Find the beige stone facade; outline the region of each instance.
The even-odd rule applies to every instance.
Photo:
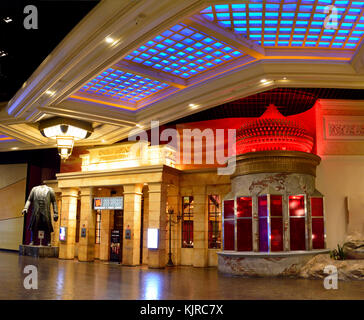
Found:
[[[163,268],[168,261],[169,243],[168,209],[173,209],[171,236],[171,249],[173,262],[177,265],[191,265],[197,267],[217,266],[217,249],[208,249],[208,195],[218,195],[221,200],[230,192],[230,176],[218,176],[215,169],[192,170],[182,171],[164,164],[152,165],[147,164],[137,167],[92,171],[88,170],[77,172],[58,174],[56,181],[46,181],[55,189],[60,207],[61,217],[54,227],[56,231],[52,237],[52,245],[59,245],[60,249],[59,259],[72,259],[76,258],[80,261],[93,261],[97,259],[106,261],[110,259],[110,237],[111,231],[114,227],[114,210],[101,210],[101,220],[98,233],[96,232],[97,224],[96,211],[93,206],[95,197],[123,196],[124,200],[123,220],[122,253],[121,264],[131,266],[144,264],[151,268]],[[181,212],[182,206],[181,200],[183,196],[192,196],[194,200],[193,239],[193,248],[182,248]],[[147,249],[147,228],[159,228],[159,249]],[[59,241],[59,226],[68,228],[66,241]],[[126,239],[126,228],[131,231],[131,239]],[[81,237],[81,229],[86,229],[86,235]]]

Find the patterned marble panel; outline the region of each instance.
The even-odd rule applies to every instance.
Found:
[[[313,176],[305,174],[270,173],[262,173],[258,174],[254,174],[235,177],[232,181],[232,192],[236,195],[248,195],[271,194],[312,194],[315,190],[315,179]]]

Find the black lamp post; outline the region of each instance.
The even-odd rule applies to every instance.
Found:
[[[171,228],[172,224],[176,225],[181,218],[181,216],[177,216],[177,221],[175,221],[172,219],[173,213],[174,215],[174,210],[172,209],[168,209],[168,213],[169,217],[168,221],[169,225],[169,246],[168,261],[166,265],[167,266],[171,267],[174,266],[172,259],[171,238],[172,237]]]

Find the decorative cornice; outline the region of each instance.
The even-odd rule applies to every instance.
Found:
[[[140,174],[161,173],[165,172],[172,173],[177,175],[181,172],[179,170],[163,165],[155,165],[151,166],[136,167],[123,169],[111,170],[99,171],[81,172],[61,173],[56,175],[58,180],[80,179],[81,178],[95,178],[109,176],[107,177],[114,176]]]

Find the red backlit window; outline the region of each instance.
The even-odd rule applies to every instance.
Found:
[[[259,251],[264,252],[273,251],[283,251],[283,220],[282,213],[283,215],[282,204],[282,196],[278,195],[265,195],[258,197],[258,206],[259,228]]]
[[[312,197],[314,198],[311,198],[311,204],[312,226],[312,248],[315,249],[324,249],[325,247],[325,238],[324,223],[323,202],[323,198],[316,197]]]
[[[270,206],[271,212],[270,210],[271,232],[270,236],[271,244],[271,251],[283,251],[283,220],[282,213],[283,215],[282,200],[282,196],[278,195],[270,195]]]
[[[252,197],[238,197],[237,200],[237,251],[253,251],[252,238]]]
[[[234,200],[225,200],[224,203],[224,219],[234,219]]]
[[[268,199],[266,195],[262,196],[258,196],[258,206],[259,228],[259,251],[264,252],[268,252],[269,250],[269,226],[268,205]]]
[[[311,211],[312,217],[316,216],[317,217],[323,217],[323,198],[316,198],[312,197],[311,200]]]
[[[306,222],[305,201],[304,196],[300,195],[295,196],[289,196],[289,205],[290,227],[290,250],[294,251],[295,250],[306,250]]]
[[[234,232],[234,228],[235,224],[234,219],[234,200],[225,200],[224,203],[224,250],[233,250],[235,249],[234,240],[235,242]]]
[[[182,248],[193,248],[193,197],[191,196],[184,196],[186,197],[182,197]]]
[[[251,218],[252,216],[252,198],[250,197],[240,197],[238,198],[237,199],[237,218],[248,217],[246,218]]]

